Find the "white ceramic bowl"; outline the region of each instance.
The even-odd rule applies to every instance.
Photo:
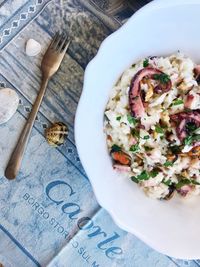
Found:
[[[188,201],[175,198],[169,201],[161,201],[149,199],[136,185],[128,179],[123,179],[113,170],[110,158],[107,150],[105,137],[103,131],[103,116],[105,107],[109,97],[110,90],[124,70],[137,60],[150,55],[166,55],[174,52],[180,50],[190,56],[195,62],[200,62],[200,35],[199,31],[200,19],[200,0],[164,0],[162,1],[154,1],[142,8],[122,27],[103,42],[96,57],[90,62],[86,70],[85,75],[83,92],[81,97],[76,116],[75,127],[75,133],[76,143],[80,158],[92,185],[98,201],[111,215],[115,222],[123,229],[134,234],[153,248],[163,253],[177,258],[190,259],[195,259],[200,258],[200,196]]]

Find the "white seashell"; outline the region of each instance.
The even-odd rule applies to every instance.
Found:
[[[41,47],[40,43],[36,41],[33,39],[29,39],[26,44],[26,54],[29,56],[35,56],[40,53],[41,49]]]
[[[19,98],[16,92],[13,90],[9,88],[3,88],[5,89],[0,89],[0,124],[2,124],[6,122],[13,116],[17,109],[19,102]]]

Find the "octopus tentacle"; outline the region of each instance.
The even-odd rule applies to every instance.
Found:
[[[140,84],[141,80],[145,77],[147,77],[151,79],[155,79],[155,76],[153,75],[159,75],[164,74],[163,72],[155,68],[151,67],[146,67],[136,73],[131,82],[131,84],[129,92],[129,104],[132,115],[132,116],[136,117],[140,117],[144,114],[145,110],[142,100],[141,95],[140,88]],[[160,83],[159,85],[154,88],[156,93],[161,93],[166,92],[170,90],[172,85],[171,82],[170,78],[168,81],[164,83]]]

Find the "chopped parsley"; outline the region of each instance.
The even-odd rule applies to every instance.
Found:
[[[143,67],[145,67],[143,68],[148,67],[149,63],[149,59],[147,57],[143,62]]]
[[[183,179],[181,180],[175,185],[176,187],[176,189],[180,189],[182,186],[191,184],[192,183],[191,180],[187,179]]]
[[[117,119],[115,120],[120,121],[121,120],[121,116],[119,116],[115,118]]]
[[[191,145],[193,140],[192,141],[192,136],[187,136],[184,140],[184,142],[183,140],[184,145]]]
[[[196,134],[198,135],[190,135],[185,138],[183,142],[185,146],[186,145],[190,145],[194,142],[192,141],[199,141],[200,139],[200,134]]]
[[[192,184],[199,185],[200,185],[200,183],[193,179],[192,181],[191,179],[192,183]]]
[[[139,149],[139,145],[138,144],[134,144],[136,145],[133,145],[130,147],[130,151],[134,153],[138,151]]]
[[[154,79],[160,81],[160,83],[165,84],[169,82],[170,80],[170,79],[169,75],[165,74],[166,73],[162,73],[160,74],[154,74],[153,77]]]
[[[150,176],[146,171],[142,171],[140,175],[137,176],[137,179],[140,180],[147,180],[151,177]]]
[[[131,179],[133,182],[138,183],[139,182],[138,179],[134,176],[132,176]]]
[[[151,136],[147,135],[142,138],[145,140],[146,140],[150,138],[150,137]]]
[[[158,170],[153,170],[150,172],[150,176],[153,178],[157,176],[159,172]]]
[[[186,145],[190,145],[194,142],[192,141],[199,141],[200,139],[200,134],[195,134],[195,131],[199,129],[194,122],[188,122],[186,125],[186,130],[188,134],[188,136],[184,139],[183,144]]]
[[[127,118],[128,122],[131,124],[135,125],[137,123],[137,119],[133,117],[129,114],[128,113]]]
[[[190,179],[183,179],[179,181],[176,185],[176,189],[180,189],[182,186],[187,185],[200,185],[200,183],[193,179],[189,180]]]
[[[177,145],[169,147],[172,152],[172,153],[176,154],[180,153],[182,148],[179,146],[175,146]]]
[[[188,122],[186,125],[186,129],[188,133],[193,133],[196,129],[197,131],[197,127],[196,124],[192,122]]]
[[[158,125],[155,126],[155,131],[158,133],[163,134],[164,132],[162,128],[163,127],[161,127]]]
[[[164,163],[165,168],[166,167],[173,166],[173,162],[167,161]]]
[[[148,179],[156,177],[159,172],[156,170],[152,170],[152,171],[148,173],[147,171],[142,171],[137,177],[133,176],[132,175],[131,180],[137,183],[140,181],[146,180],[150,180]]]
[[[171,180],[166,180],[168,181],[163,180],[162,183],[168,186],[172,185],[171,184]]]
[[[181,99],[176,99],[178,100],[174,100],[171,105],[172,106],[180,105],[184,103],[185,102]]]
[[[198,134],[193,136],[192,137],[194,141],[199,141],[200,139],[200,134]]]
[[[152,150],[153,148],[146,146],[144,146],[145,151],[147,151],[147,152]]]
[[[121,151],[121,147],[117,146],[119,145],[114,144],[111,148],[111,153],[116,152],[117,152]]]
[[[140,137],[139,130],[133,129],[131,131],[132,136],[135,137],[139,138]]]

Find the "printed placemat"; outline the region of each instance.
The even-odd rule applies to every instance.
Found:
[[[82,166],[75,147],[73,126],[76,109],[82,88],[84,70],[89,61],[93,58],[97,51],[101,42],[110,34],[119,27],[140,7],[149,1],[93,0],[56,0],[48,1],[42,0],[19,1],[9,0],[0,2],[0,34],[3,38],[0,47],[0,84],[0,88],[11,87],[19,94],[20,104],[17,112],[9,122],[0,126],[0,251],[0,262],[6,267],[30,266],[69,267],[83,267],[87,266],[98,267],[116,266],[133,267],[154,266],[163,267],[188,266],[195,267],[200,266],[199,261],[183,261],[170,258],[157,252],[132,235],[127,233],[116,226],[109,215],[97,203],[87,176]],[[4,174],[4,169],[31,108],[38,91],[41,76],[40,69],[41,58],[54,33],[59,30],[67,32],[72,38],[72,42],[59,71],[50,82],[33,130],[18,178],[12,182],[5,179]],[[69,136],[64,146],[57,149],[49,147],[44,137],[44,131],[54,121],[61,121],[69,125]],[[32,58],[27,57],[24,51],[25,43],[30,37],[42,43],[42,53],[36,57]]]

